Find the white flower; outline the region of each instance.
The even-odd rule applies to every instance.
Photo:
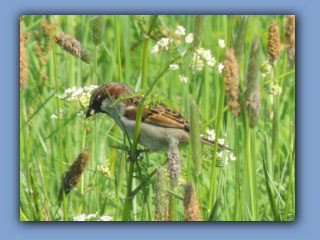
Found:
[[[217,158],[222,159],[223,153],[222,151],[217,153]]]
[[[203,69],[204,65],[204,63],[199,54],[195,53],[194,52],[191,63],[190,62],[189,67],[193,70],[193,74],[197,71],[201,71]]]
[[[204,60],[209,61],[212,59],[212,55],[210,50],[206,50],[202,48],[201,47],[198,51],[198,53]]]
[[[221,73],[223,68],[224,68],[224,65],[221,63],[219,63],[218,67],[219,73]]]
[[[76,216],[74,217],[73,221],[85,221],[86,219],[86,215],[84,214],[80,214],[82,215]]]
[[[163,38],[157,42],[157,46],[158,44],[162,50],[168,50],[169,48],[169,38]]]
[[[66,91],[64,94],[60,95],[57,96],[61,99],[65,99],[67,96]],[[56,95],[57,95],[57,94],[56,93]]]
[[[189,33],[185,38],[186,43],[192,43],[194,38],[193,35],[193,33]]]
[[[218,140],[219,144],[224,144],[225,140],[226,139],[220,139]]]
[[[210,66],[214,66],[216,64],[216,60],[213,56],[211,59],[207,61],[207,64]]]
[[[187,47],[178,47],[177,49],[179,56],[183,57],[186,53],[187,53],[188,49]]]
[[[277,85],[272,86],[270,92],[270,94],[275,95],[280,95],[282,92],[282,86],[281,88],[279,84],[275,84]]]
[[[159,53],[159,46],[156,44],[151,51],[151,53],[155,54]]]
[[[235,161],[236,160],[236,156],[232,156],[234,155],[231,153],[230,158],[230,160]]]
[[[212,141],[216,140],[215,139],[215,134],[214,129],[212,130],[207,129],[206,132],[208,136],[208,139]]]
[[[54,114],[52,115],[51,116],[52,119],[57,119],[59,117],[55,114]]]
[[[169,70],[175,70],[179,69],[179,65],[177,64],[171,64],[169,68]]]
[[[180,76],[179,74],[180,81],[183,82],[187,83],[188,79],[188,77],[182,74]]]
[[[184,36],[185,34],[185,28],[182,26],[178,26],[178,30],[175,31],[175,33],[181,36]]]
[[[92,218],[96,218],[97,217],[97,213],[99,212],[94,213],[96,214],[90,214],[85,218],[88,220]]]
[[[225,47],[225,43],[223,39],[219,39],[218,44],[221,48],[224,48]]]
[[[108,221],[112,220],[112,217],[103,215],[103,216],[100,217],[100,220],[104,221]]]
[[[75,86],[71,88],[65,90],[65,94],[69,94],[75,92],[76,91],[76,87]]]
[[[108,160],[100,163],[99,163],[98,167],[98,171],[106,175],[106,176],[110,176],[110,171],[109,167],[110,163],[109,164],[109,159],[106,159]]]

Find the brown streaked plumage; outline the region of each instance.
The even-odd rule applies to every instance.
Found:
[[[143,110],[140,133],[139,142],[142,145],[150,149],[150,151],[160,151],[167,150],[172,142],[175,141],[179,143],[179,147],[183,147],[189,143],[190,125],[187,119],[176,110],[170,111],[164,104],[157,104],[156,107],[153,106],[149,109],[145,106]],[[125,84],[116,82],[109,82],[97,88],[93,93],[90,100],[90,104],[86,116],[87,118],[99,112],[104,113],[112,116],[119,127],[123,130],[122,124],[116,112],[114,107],[111,107],[112,103],[105,90],[105,86],[113,100],[117,100],[121,95],[129,92],[133,92],[133,90]],[[133,138],[138,105],[141,97],[133,97],[124,100],[116,105],[119,113],[120,113],[121,119],[128,133],[130,138]],[[204,138],[201,138],[201,143],[207,145],[214,146],[214,142]],[[225,150],[234,151],[220,144],[219,143],[219,148]]]

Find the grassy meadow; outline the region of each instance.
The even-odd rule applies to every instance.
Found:
[[[220,15],[209,16],[177,15],[132,15],[106,16],[90,15],[22,15],[20,19],[20,221],[291,221],[295,220],[295,41],[294,16],[270,15]],[[91,93],[102,82],[122,82],[135,90],[142,100],[138,113],[142,110],[143,103],[148,107],[161,103],[179,112],[189,120],[191,127],[191,143],[183,149],[170,148],[169,152],[142,153],[136,162],[127,162],[128,157],[144,147],[137,143],[141,118],[137,117],[135,137],[129,141],[111,117],[101,113],[85,119]],[[222,151],[215,147],[200,145],[200,134],[231,148],[234,152]]]

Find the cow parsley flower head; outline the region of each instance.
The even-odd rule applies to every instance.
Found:
[[[232,156],[234,155],[231,153],[229,159],[233,161],[235,161],[236,160],[236,156]]]
[[[193,33],[189,33],[185,38],[186,43],[190,43],[189,44],[193,42],[194,38]]]
[[[98,164],[98,171],[103,174],[107,176],[110,176],[110,167],[109,169],[110,164],[109,159],[106,161],[102,162]]]
[[[216,140],[215,139],[215,133],[214,129],[211,130],[207,129],[206,132],[208,136],[208,139],[212,141]]]
[[[95,214],[91,214],[87,215],[86,219],[89,220],[92,218],[96,218],[98,213],[97,211]]]
[[[169,68],[169,70],[175,70],[179,69],[179,65],[177,64],[171,64]]]
[[[178,26],[178,30],[175,31],[176,34],[182,36],[186,35],[185,34],[185,28],[182,26]]]
[[[103,221],[108,221],[112,220],[112,217],[104,215],[100,217],[100,220]]]
[[[161,49],[162,50],[168,50],[169,48],[169,38],[163,38],[157,42],[157,44]]]
[[[187,83],[188,79],[188,77],[182,74],[180,76],[179,74],[180,81],[183,82]]]
[[[159,52],[159,46],[156,44],[151,51],[151,53],[156,54],[160,53]]]
[[[219,73],[221,73],[224,67],[225,66],[221,63],[219,63],[218,67]]]
[[[179,55],[179,56],[184,57],[184,56],[187,52],[188,51],[188,47],[179,47],[178,46],[177,51]]]
[[[207,61],[207,63],[208,65],[213,67],[216,63],[216,59],[213,57],[211,59]]]
[[[84,214],[80,214],[82,215],[76,216],[75,217],[74,216],[73,221],[86,221],[86,215]]]
[[[282,88],[277,82],[277,84],[271,87],[270,94],[275,95],[280,95],[282,92]]]
[[[225,47],[225,43],[223,39],[219,39],[218,44],[221,48],[224,48]]]

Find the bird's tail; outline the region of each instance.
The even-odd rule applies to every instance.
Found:
[[[214,142],[214,141],[209,140],[205,138],[201,138],[201,143],[206,145],[211,146],[213,147],[215,143]],[[223,145],[218,143],[218,148],[223,150],[232,151],[232,152],[235,151]]]

